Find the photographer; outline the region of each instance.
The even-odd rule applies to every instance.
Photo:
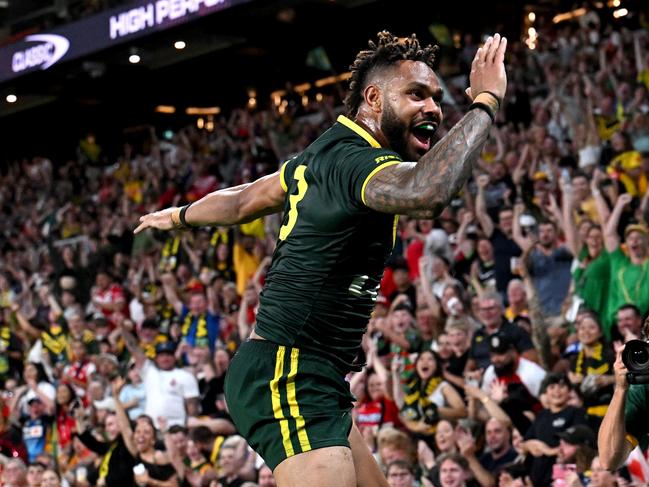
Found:
[[[647,393],[649,389],[648,384],[636,384],[630,385],[627,378],[628,370],[622,359],[624,348],[620,347],[617,351],[617,356],[614,364],[615,380],[615,387],[613,396],[608,409],[601,425],[598,437],[598,446],[600,461],[603,467],[612,471],[618,469],[623,465],[630,453],[640,443],[642,448],[646,448],[649,437],[649,425],[646,420],[646,416],[649,409],[647,402]]]

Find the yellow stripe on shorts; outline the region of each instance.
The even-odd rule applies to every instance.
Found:
[[[280,346],[277,351],[274,379],[271,380],[270,385],[272,405],[274,413],[274,417],[279,420],[284,449],[287,457],[293,456],[295,453],[290,439],[290,435],[288,421],[284,416],[281,405],[279,389],[278,383],[283,374],[284,362],[285,348],[284,346]]]
[[[304,419],[300,414],[299,407],[296,396],[296,389],[295,380],[298,368],[298,363],[299,349],[295,348],[291,350],[291,357],[290,370],[287,381],[287,398],[290,410],[290,414],[295,421],[298,438],[302,452],[307,452],[311,450],[311,447],[305,427],[305,423]]]

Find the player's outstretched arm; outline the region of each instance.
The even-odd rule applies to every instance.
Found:
[[[279,171],[247,184],[212,192],[191,205],[184,213],[184,219],[189,226],[211,225],[231,225],[248,222],[260,217],[280,211],[284,202],[285,194],[280,182],[280,175]],[[138,233],[147,228],[154,228],[162,230],[167,230],[184,227],[180,220],[180,207],[171,207],[140,217],[140,224],[133,232]]]
[[[492,38],[488,39],[484,46],[478,50],[472,64],[470,79],[471,87],[467,92],[474,101],[473,108],[429,151],[416,163],[403,163],[387,167],[378,172],[369,180],[364,193],[365,202],[371,208],[382,212],[396,214],[406,214],[420,218],[432,218],[438,215],[456,193],[460,190],[467,180],[487,138],[493,122],[492,118],[505,94],[507,81],[504,63],[504,57],[507,41],[497,34]]]

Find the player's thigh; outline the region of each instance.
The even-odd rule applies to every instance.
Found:
[[[354,467],[354,460],[350,449],[342,446],[334,446],[314,450],[287,458],[276,467],[273,473],[277,483],[278,487],[356,487],[357,483]]]
[[[356,425],[354,424],[351,429],[349,436],[349,441],[351,448],[358,487],[387,487],[388,483],[384,475],[368,447]]]

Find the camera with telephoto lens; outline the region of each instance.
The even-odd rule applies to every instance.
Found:
[[[642,340],[631,340],[625,344],[625,347],[622,353],[622,358],[624,365],[628,368],[627,379],[630,384],[649,384],[649,343]]]

